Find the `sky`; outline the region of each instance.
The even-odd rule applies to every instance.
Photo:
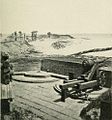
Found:
[[[34,30],[36,30],[40,33],[46,33],[50,31],[50,32],[55,33],[112,33],[112,0],[1,0],[1,5],[0,9],[1,13],[1,29],[2,33],[10,33],[16,31],[30,32]]]

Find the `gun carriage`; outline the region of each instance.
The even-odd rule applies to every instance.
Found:
[[[82,63],[82,65],[84,69],[84,74],[83,74],[76,79],[68,80],[64,80],[63,84],[59,85],[57,85],[53,86],[54,90],[60,94],[61,95],[61,99],[64,103],[66,101],[64,100],[68,97],[78,98],[83,99],[88,99],[88,93],[89,93],[95,90],[99,90],[106,85],[106,81],[105,72],[101,70],[98,69],[103,66],[104,66],[104,63],[108,58],[101,60],[84,60]]]

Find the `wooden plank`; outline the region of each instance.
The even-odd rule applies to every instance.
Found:
[[[17,100],[22,102],[30,106],[30,107],[34,107],[38,109],[39,109],[45,113],[46,113],[50,116],[54,117],[60,120],[79,120],[75,118],[72,118],[72,115],[71,117],[66,115],[67,114],[63,114],[61,113],[48,108],[48,107],[45,106],[35,101],[32,101],[32,100],[20,97],[18,97]]]
[[[112,63],[111,66],[105,67],[100,67],[99,70],[103,71],[112,72]]]
[[[70,87],[74,87],[75,84],[84,82],[84,80],[74,80],[73,82],[62,84],[64,85],[60,85],[61,88],[66,89]]]
[[[32,102],[36,102],[38,105],[38,103],[42,106],[48,107],[48,108],[53,110],[59,113],[69,116],[74,117],[72,118],[76,117],[76,113],[75,115],[73,111],[69,109],[65,109],[65,107],[59,106],[54,102],[44,101],[46,100],[40,98],[42,98],[41,94],[39,99],[38,97],[39,95],[39,93],[37,97],[36,94],[28,91],[27,92],[26,91],[24,95],[24,93],[19,95],[19,97],[21,97],[28,100],[32,99]]]
[[[34,107],[36,106],[33,106],[26,104],[23,102],[20,101],[22,100],[17,101],[17,100],[12,104],[16,105],[16,106],[26,110],[28,110],[35,114],[37,115],[35,116],[38,116],[43,119],[46,120],[60,120],[57,118],[53,117],[49,115],[43,111],[37,108]]]
[[[96,80],[91,81],[82,83],[79,84],[79,90],[87,89],[88,88],[92,88],[98,85],[98,81]]]
[[[97,68],[99,63],[97,63],[99,62],[95,63],[91,69],[89,74],[86,79],[89,81],[92,80],[94,74],[96,70],[96,68]]]
[[[54,83],[50,83],[50,86],[46,86],[48,87],[46,88],[45,89],[46,85],[44,84],[35,84],[37,85],[33,84],[30,84],[14,82],[14,86],[15,92],[16,94],[16,90],[17,91],[21,92],[18,94],[24,93],[25,96],[26,91],[27,90],[28,90],[36,95],[38,95],[39,98],[44,99],[46,101],[51,102],[55,100],[60,97],[57,93],[56,95],[55,92],[52,88],[52,87]],[[68,109],[72,110],[73,113],[76,114],[77,119],[78,117],[78,116],[80,112],[80,111],[83,107],[83,106],[87,104],[88,103],[80,104],[82,103],[78,103],[78,100],[70,99],[72,98],[67,98],[66,103],[60,102],[62,101],[54,102],[52,102],[57,104],[55,105],[60,105],[60,107],[63,107],[68,110],[68,114],[70,111]],[[26,89],[26,90],[21,89],[23,88]],[[41,96],[39,96],[40,93]],[[15,98],[16,100],[16,95]]]
[[[17,88],[20,89],[19,91],[21,91],[22,92],[20,88],[23,88],[27,90],[34,92],[35,91],[36,92],[37,91],[37,94],[38,94],[38,91],[40,94],[43,94],[45,96],[51,98],[57,99],[57,96],[60,96],[54,91],[51,85],[51,87],[50,86],[46,86],[49,87],[49,89],[45,88],[43,85],[36,85],[36,86],[33,85],[33,86],[30,86],[26,84],[26,85],[24,84],[24,85],[18,84],[18,85],[14,86],[14,91],[16,91]],[[48,94],[49,93],[49,94]],[[57,96],[56,95],[57,95]]]
[[[61,96],[57,94],[53,94],[55,95],[55,99],[52,95],[51,97],[51,94],[47,94],[49,93],[45,91],[46,92],[41,92],[42,87],[40,90],[36,90],[35,88],[29,90],[28,87],[24,89],[27,89],[25,90],[22,90],[21,88],[22,93],[24,91],[26,94],[26,90],[27,90],[28,90],[36,95],[38,95],[38,98],[41,99],[42,99],[49,102],[53,102],[53,104],[56,104],[57,106],[64,107],[65,108],[66,106],[66,108],[71,110],[74,111],[76,110],[73,108],[78,108],[79,112],[81,110],[82,106],[84,106],[85,102],[83,105],[81,104],[78,103],[79,100],[71,99],[66,98],[69,100],[66,100],[66,103],[60,102],[62,101],[55,102],[52,101],[56,101],[58,97],[59,99],[60,97]],[[14,91],[19,91],[20,87],[18,85],[19,89],[18,88]]]
[[[30,93],[32,93],[34,95],[39,95],[37,97],[40,99],[42,99],[48,102],[54,103],[54,104],[58,105],[56,102],[52,102],[56,100],[54,98],[50,98],[50,95],[48,93],[47,96],[45,92],[43,95],[43,92],[39,91],[35,91],[22,88],[21,87],[22,92],[24,95]],[[19,95],[20,94],[21,95],[20,91],[19,93],[17,92],[15,92],[15,95]],[[16,87],[16,91],[19,91],[18,87],[17,89]],[[62,107],[63,106],[59,105],[60,106]],[[59,95],[59,97],[60,97],[60,96]],[[56,96],[56,98],[57,98],[57,97]]]
[[[88,98],[92,100],[96,100],[104,98],[104,97],[109,95],[109,88],[103,88],[100,90],[91,92],[88,96]]]
[[[31,83],[33,84],[29,83],[26,83],[22,82],[24,83],[21,82],[13,81],[13,85],[15,85],[18,86],[16,85],[25,86],[23,87],[29,86],[31,89],[31,87],[35,87],[36,89],[37,86],[41,86],[46,89],[50,89],[54,86],[52,85],[58,84],[62,84],[64,82],[61,80],[57,81],[48,83],[33,83],[35,84]],[[52,86],[52,87],[51,88],[51,86]]]

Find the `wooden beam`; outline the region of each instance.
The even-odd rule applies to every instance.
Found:
[[[99,63],[95,63],[91,69],[89,74],[86,79],[89,81],[92,80],[94,73],[95,75],[96,68],[97,68]]]
[[[79,83],[79,90],[87,89],[88,88],[92,88],[98,85],[98,81],[96,80],[92,80],[92,81],[81,83]]]
[[[65,89],[69,88],[70,87],[74,87],[75,84],[84,82],[84,80],[74,80],[73,82],[67,83],[60,85],[60,88]]]

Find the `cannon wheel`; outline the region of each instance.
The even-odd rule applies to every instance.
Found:
[[[106,85],[106,73],[104,71],[100,71],[99,74],[99,85],[103,87]]]

